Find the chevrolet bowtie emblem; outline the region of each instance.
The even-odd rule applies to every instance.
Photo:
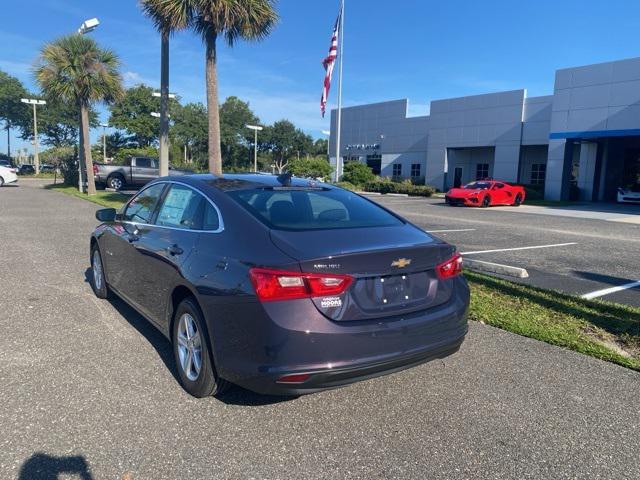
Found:
[[[412,260],[404,258],[400,258],[400,259],[393,261],[391,264],[392,267],[403,268],[411,264]]]

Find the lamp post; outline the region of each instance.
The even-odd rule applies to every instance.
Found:
[[[107,163],[106,150],[106,128],[109,128],[109,125],[105,123],[101,123],[100,125],[103,129],[103,162]]]
[[[79,128],[78,167],[78,186],[79,192],[84,192],[83,172],[85,168],[83,141],[82,128]],[[94,17],[86,20],[81,24],[77,31],[80,36],[94,31],[100,23],[98,19]],[[79,113],[79,125],[82,125],[82,120]],[[86,132],[88,136],[90,132]]]
[[[246,125],[246,129],[247,128],[254,131],[254,171],[256,172],[258,171],[257,166],[257,139],[258,131],[262,131],[263,127],[255,125]]]
[[[38,142],[37,119],[37,105],[45,105],[47,101],[35,99],[22,98],[21,102],[32,105],[33,107],[33,117],[34,139],[34,154],[35,174],[38,175],[39,173],[39,161]]]

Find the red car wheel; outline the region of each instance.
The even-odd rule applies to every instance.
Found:
[[[522,204],[522,195],[519,193],[518,193],[515,198],[513,205],[514,206],[518,207],[519,206]]]
[[[484,208],[486,208],[490,206],[491,202],[490,196],[489,195],[485,195],[482,201],[481,207]]]

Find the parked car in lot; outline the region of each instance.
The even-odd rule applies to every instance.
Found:
[[[159,177],[159,173],[158,160],[154,158],[142,157],[131,157],[126,159],[124,165],[115,165],[94,163],[93,168],[96,185],[102,185],[117,190],[122,190],[125,186],[132,187],[140,187]],[[181,176],[193,173],[188,171],[170,168],[169,176]]]
[[[20,175],[26,175],[35,174],[35,169],[33,165],[29,164],[23,164],[19,166],[17,173]]]
[[[511,185],[506,182],[494,180],[481,180],[472,182],[459,188],[453,188],[448,191],[445,196],[446,203],[453,206],[467,206],[486,207],[498,205],[506,205],[519,206],[525,201],[525,189],[521,186],[515,185]]]
[[[617,193],[617,202],[622,203],[640,203],[640,183],[632,186],[623,188],[623,187],[618,188]]]
[[[0,166],[0,188],[6,184],[14,183],[18,181],[17,173],[17,169],[12,167],[11,168],[4,166]]]
[[[428,234],[397,215],[360,196],[334,186],[286,176],[246,175],[164,177],[148,184],[119,211],[104,208],[95,214],[101,223],[90,237],[90,254],[94,293],[104,299],[113,291],[140,312],[171,340],[181,383],[189,393],[197,397],[219,394],[231,382],[260,393],[297,395],[330,388],[404,369],[457,351],[467,331],[468,286],[461,274],[462,259],[454,247]]]
[[[7,160],[0,160],[0,166],[2,167],[13,168],[13,165]]]
[[[50,164],[41,164],[40,167],[40,172],[43,173],[53,173],[55,170],[55,166]]]

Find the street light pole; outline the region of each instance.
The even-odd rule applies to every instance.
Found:
[[[77,158],[78,162],[78,189],[80,193],[84,192],[83,172],[85,169],[85,164],[83,143],[82,122],[82,117],[79,112],[78,119],[79,123],[78,152]],[[80,36],[94,31],[100,23],[98,19],[94,17],[86,20],[81,24],[77,31]],[[88,130],[85,134],[89,135]]]
[[[21,101],[22,103],[29,104],[33,106],[33,116],[34,138],[34,156],[35,174],[38,175],[40,163],[39,162],[38,140],[37,121],[37,105],[45,105],[46,101],[42,100],[22,98]]]
[[[246,125],[246,129],[247,128],[254,131],[254,172],[258,172],[257,163],[257,139],[258,131],[262,131],[264,127],[253,125]]]
[[[106,130],[109,126],[108,124],[102,123],[100,125],[103,129],[103,162],[107,164],[106,149]]]

